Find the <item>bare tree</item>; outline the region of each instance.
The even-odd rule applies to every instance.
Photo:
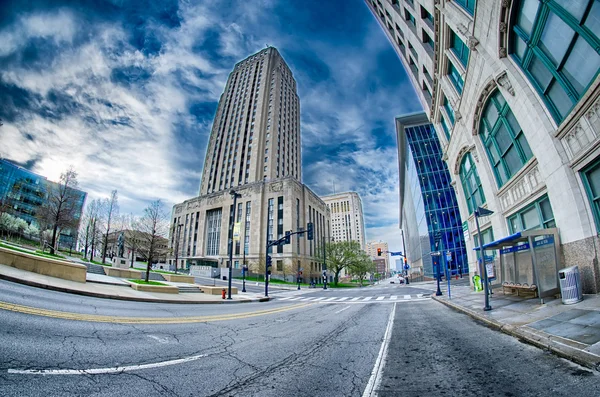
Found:
[[[144,213],[137,223],[137,229],[140,233],[141,249],[144,253],[147,259],[147,266],[146,270],[145,281],[148,282],[150,270],[154,256],[158,254],[158,244],[160,240],[166,238],[168,233],[169,221],[169,215],[165,210],[161,200],[157,200],[152,202],[144,209]]]
[[[52,231],[50,250],[51,255],[55,253],[57,237],[61,229],[73,227],[77,227],[78,221],[77,217],[78,207],[78,196],[74,189],[78,188],[77,174],[71,166],[67,171],[61,174],[59,183],[49,185],[46,202],[40,207],[36,215],[41,224],[48,224]]]
[[[125,234],[126,243],[131,251],[131,258],[130,267],[133,268],[138,249],[140,248],[140,233],[136,229],[138,226],[138,221],[132,213],[124,217],[125,229],[129,230]]]
[[[106,259],[106,253],[108,242],[108,238],[110,231],[112,218],[118,214],[119,207],[118,206],[118,199],[117,190],[113,190],[109,198],[105,199],[102,204],[102,211],[104,216],[106,220],[105,230],[102,253],[102,264],[104,264]]]
[[[84,253],[83,258],[87,260],[87,254],[91,244],[93,240],[93,236],[95,231],[95,221],[98,217],[99,205],[99,201],[94,199],[87,205],[81,221],[81,229],[79,235],[79,240],[80,244],[84,246]],[[91,255],[90,260],[93,259]]]

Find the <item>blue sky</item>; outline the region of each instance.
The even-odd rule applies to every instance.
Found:
[[[277,47],[295,75],[300,99],[303,164],[303,182],[320,195],[349,190],[358,191],[363,200],[368,239],[389,241],[391,250],[400,250],[398,223],[398,176],[394,116],[422,109],[392,47],[362,0],[269,0],[105,1],[47,1],[11,2],[0,7],[0,117],[5,121],[0,130],[0,156],[23,163],[33,170],[54,180],[71,164],[79,173],[80,186],[93,198],[107,196],[112,189],[118,189],[121,213],[140,213],[149,201],[161,197],[169,206],[197,195],[206,147],[217,102],[234,63],[269,45]]]

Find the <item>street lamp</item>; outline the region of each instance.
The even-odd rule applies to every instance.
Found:
[[[479,244],[479,251],[482,262],[483,271],[484,279],[484,284],[485,304],[483,310],[488,311],[492,310],[489,301],[489,294],[488,275],[486,266],[485,261],[485,256],[483,250],[483,241],[480,229],[479,220],[478,222],[479,217],[488,216],[493,214],[494,212],[490,210],[481,207],[477,207],[474,213],[475,217],[477,230],[478,234]]]
[[[237,198],[241,198],[243,196],[232,189],[229,194],[233,197],[233,204],[231,218],[229,228],[229,254],[228,287],[228,300],[232,299],[231,295],[232,283],[232,267],[233,245],[233,233],[235,217],[235,213],[237,205]]]

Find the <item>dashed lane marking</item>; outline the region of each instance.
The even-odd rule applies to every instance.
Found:
[[[403,299],[404,298],[406,300],[411,299],[411,295],[404,295]]]
[[[362,300],[364,301],[368,301],[372,299],[372,297],[367,297]]]
[[[351,301],[357,301],[361,298],[359,297],[354,297],[356,298],[352,298]]]
[[[376,298],[376,301],[380,301],[386,298],[384,297],[386,296],[380,296]]]
[[[10,311],[26,314],[70,320],[81,321],[111,323],[142,324],[170,324],[193,323],[234,320],[278,313],[305,307],[312,305],[313,303],[296,304],[273,309],[242,313],[201,316],[179,317],[124,317],[100,315],[76,313],[57,311],[14,304],[4,302],[0,302],[0,309]]]
[[[390,296],[391,301],[392,300],[396,300],[398,297],[395,295],[391,295],[393,296]]]
[[[338,300],[339,302],[344,301],[349,299],[349,297],[343,297]]]

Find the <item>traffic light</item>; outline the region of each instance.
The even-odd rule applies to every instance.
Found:
[[[285,233],[285,237],[284,244],[290,244],[291,242],[291,231],[286,231]]]
[[[381,248],[377,248],[377,255],[380,256],[382,255],[382,250]]]
[[[307,224],[307,240],[313,240],[314,238],[313,229],[314,225],[312,222]]]
[[[268,268],[272,266],[272,260],[271,256],[267,255],[266,258],[266,267],[268,271]]]

